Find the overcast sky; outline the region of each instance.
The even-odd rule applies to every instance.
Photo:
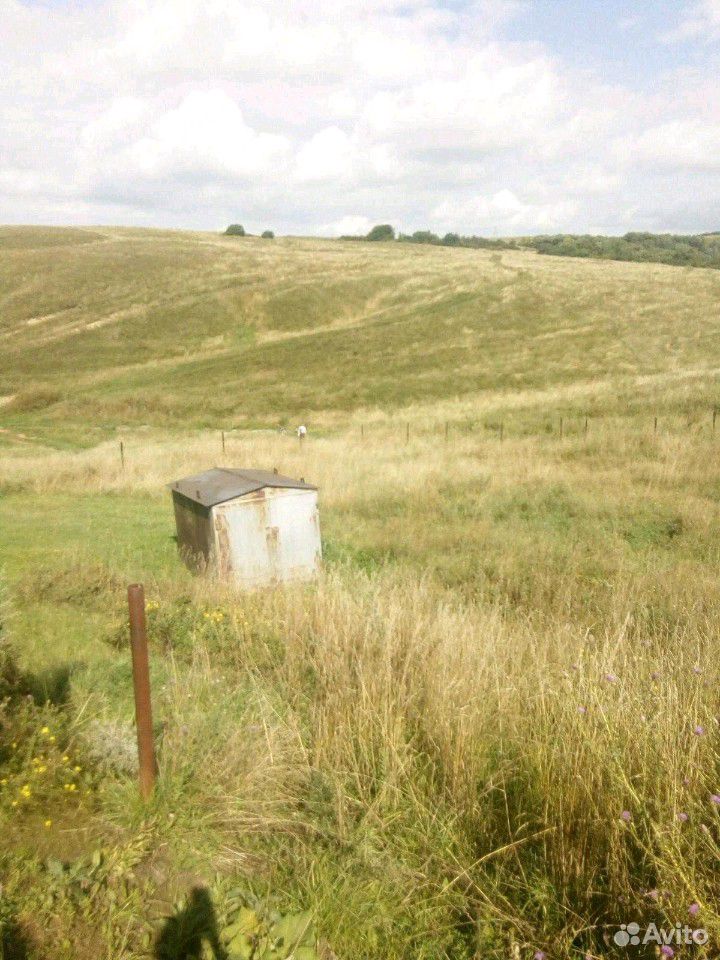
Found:
[[[248,230],[327,235],[364,231],[375,222],[390,222],[406,231],[425,228],[491,235],[569,231],[621,233],[631,229],[688,232],[720,229],[720,0],[283,0],[0,0],[0,223],[125,224],[215,229],[240,221]]]

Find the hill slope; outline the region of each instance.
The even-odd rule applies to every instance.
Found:
[[[357,244],[305,239],[264,240],[203,234],[108,228],[1,228],[0,237],[0,396],[4,396],[3,419],[10,427],[52,433],[85,434],[89,420],[95,436],[122,424],[177,426],[274,424],[299,417],[330,423],[363,406],[393,407],[492,390],[561,390],[576,382],[593,383],[611,405],[618,379],[636,389],[638,377],[653,377],[667,400],[678,375],[715,380],[714,341],[720,295],[720,277],[715,272],[653,265],[542,258],[531,252],[494,252],[387,244]]]

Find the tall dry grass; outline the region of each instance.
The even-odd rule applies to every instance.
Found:
[[[693,923],[720,935],[716,878],[720,784],[716,642],[720,608],[715,575],[718,477],[707,432],[678,429],[653,435],[644,420],[595,423],[589,435],[491,437],[458,430],[446,445],[443,432],[415,421],[407,444],[402,423],[377,420],[361,439],[358,428],[305,441],[270,433],[229,436],[227,463],[278,468],[320,484],[323,527],[335,550],[318,585],[238,596],[219,583],[147,574],[148,593],[160,604],[155,635],[169,669],[156,707],[163,720],[160,811],[174,815],[170,849],[284,891],[313,910],[339,957],[488,957],[544,949],[553,957],[605,955],[614,925],[632,920],[684,923],[698,904]],[[18,454],[3,461],[0,479],[12,496],[119,498],[142,491],[155,511],[163,482],[222,461],[218,434],[169,438],[128,435],[124,471],[114,444],[74,454]],[[133,784],[109,783],[104,802],[109,818],[126,824]],[[372,558],[394,548],[390,561],[367,564],[338,547],[364,544]],[[222,628],[204,628],[202,610],[223,611]]]
[[[316,589],[295,588],[240,600],[217,585],[201,600],[225,611],[232,625],[220,640],[193,645],[190,672],[180,671],[168,696],[165,775],[169,781],[178,757],[204,775],[195,802],[199,817],[221,827],[240,869],[257,869],[256,850],[242,852],[249,835],[282,840],[276,875],[317,869],[299,884],[320,911],[339,951],[358,956],[353,914],[363,899],[362,884],[374,886],[379,906],[396,912],[378,947],[387,956],[411,955],[401,941],[410,929],[426,941],[427,957],[443,942],[448,955],[506,956],[512,945],[549,949],[554,956],[605,954],[605,940],[620,922],[657,918],[683,923],[693,902],[702,905],[702,925],[718,935],[718,904],[715,877],[718,835],[717,671],[714,636],[688,611],[683,640],[669,648],[665,637],[626,619],[593,634],[559,619],[555,625],[508,618],[503,610],[465,601],[427,581],[388,571],[373,577],[342,569],[325,577]],[[242,723],[233,726],[233,694],[217,692],[217,677],[223,687],[242,691]],[[363,934],[377,927],[377,916],[364,919]],[[359,887],[337,901],[349,878]],[[225,706],[206,711],[208,695]]]

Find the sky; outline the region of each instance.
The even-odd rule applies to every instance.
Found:
[[[241,222],[247,230],[325,236],[364,232],[375,223],[387,222],[404,231],[423,229],[495,236],[561,232],[623,233],[629,230],[692,232],[720,230],[720,0],[238,0],[0,0],[0,223],[109,224],[216,230]]]

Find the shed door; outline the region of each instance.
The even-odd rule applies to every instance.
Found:
[[[219,568],[222,573],[231,574],[239,582],[249,585],[262,584],[272,578],[271,566],[268,551],[267,520],[262,501],[248,499],[222,504],[215,508]]]
[[[268,524],[267,537],[269,558],[277,580],[293,579],[313,573],[318,565],[320,557],[320,547],[317,512],[317,496],[315,491],[274,490],[268,500]]]

